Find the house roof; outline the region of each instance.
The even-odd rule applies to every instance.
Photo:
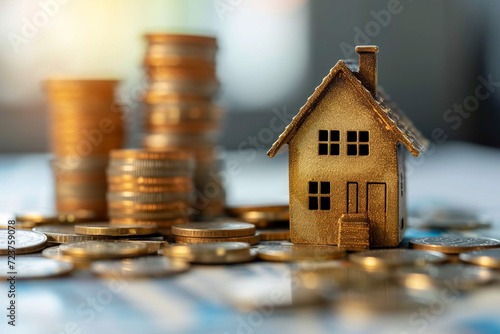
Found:
[[[267,153],[270,158],[274,157],[283,145],[291,140],[300,127],[322,98],[327,88],[335,77],[341,72],[345,75],[348,80],[356,90],[358,94],[367,100],[373,108],[373,110],[381,119],[386,126],[386,129],[393,132],[399,140],[410,152],[413,156],[418,157],[425,149],[428,144],[428,140],[416,129],[412,123],[382,89],[378,89],[378,95],[375,99],[370,92],[364,87],[362,83],[356,76],[357,69],[357,64],[353,64],[348,61],[339,60],[322,82],[308,99],[306,103],[292,120]]]

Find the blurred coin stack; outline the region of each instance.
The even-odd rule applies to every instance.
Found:
[[[223,214],[225,203],[225,194],[219,173],[220,169],[216,147],[223,118],[223,110],[211,101],[218,90],[219,84],[215,74],[215,61],[217,46],[215,38],[189,35],[157,34],[146,35],[148,46],[144,62],[149,78],[149,87],[144,97],[144,121],[145,133],[143,146],[151,150],[160,150],[174,148],[192,151],[196,159],[197,165],[194,177],[196,191],[195,212],[198,218],[209,218]]]
[[[181,224],[188,221],[192,212],[192,204],[194,197],[193,175],[195,167],[195,162],[191,152],[173,149],[162,151],[130,150],[116,150],[111,152],[107,173],[108,185],[108,212],[111,224],[154,225],[158,226],[160,234],[170,235],[170,227],[175,224]]]
[[[89,210],[95,213],[96,218],[105,218],[107,213],[106,200],[106,169],[108,152],[113,149],[121,148],[124,140],[124,133],[121,109],[115,106],[115,89],[119,82],[115,80],[87,79],[50,79],[45,82],[45,88],[47,93],[50,111],[50,139],[52,150],[55,156],[51,163],[55,178],[56,208],[58,212],[64,212],[80,210]]]

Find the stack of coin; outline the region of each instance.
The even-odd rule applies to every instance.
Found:
[[[94,212],[98,218],[106,218],[106,183],[105,174],[108,151],[121,147],[124,139],[123,118],[121,109],[116,107],[114,90],[119,81],[113,80],[87,79],[49,79],[45,83],[50,109],[51,122],[50,129],[52,150],[55,155],[52,166],[55,175],[56,193],[56,207],[58,211],[90,210]]]
[[[225,194],[219,172],[220,168],[216,147],[223,117],[222,109],[215,105],[212,100],[218,89],[219,84],[215,74],[215,59],[217,46],[215,38],[201,36],[166,34],[151,34],[146,36],[148,46],[144,62],[150,81],[149,88],[144,97],[144,123],[145,127],[144,146],[149,149],[159,150],[177,148],[193,151],[197,162],[194,180],[197,198],[194,204],[199,218],[209,218],[222,214],[225,203]]]
[[[226,213],[231,216],[245,222],[254,224],[259,229],[258,232],[261,236],[261,240],[265,241],[286,240],[290,240],[289,215],[289,205],[274,205],[272,206],[243,206],[227,208]]]
[[[108,182],[108,212],[111,224],[149,224],[158,226],[160,233],[168,235],[170,227],[175,224],[186,223],[193,212],[191,208],[194,196],[193,175],[195,164],[194,158],[190,152],[178,150],[153,151],[139,150],[115,150],[110,153],[110,160],[107,172]]]
[[[218,223],[216,222],[198,222],[192,223],[172,226],[172,232],[176,243],[203,243],[226,242],[243,242],[252,245],[258,244],[260,241],[260,235],[256,233],[255,226],[247,223],[233,222]]]

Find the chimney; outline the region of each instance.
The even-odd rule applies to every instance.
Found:
[[[371,45],[364,45],[362,46],[358,46],[354,49],[359,55],[359,66],[358,77],[367,90],[369,90],[373,97],[377,97],[377,57],[378,47]]]

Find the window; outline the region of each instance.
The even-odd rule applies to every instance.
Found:
[[[321,155],[340,155],[340,131],[336,130],[319,130],[319,134],[318,138],[319,142],[318,149],[318,154]]]
[[[357,155],[362,156],[369,156],[369,131],[347,131],[347,155],[353,156]]]
[[[330,186],[330,182],[323,182],[309,181],[309,210],[330,210],[331,205],[330,196],[331,191]]]

